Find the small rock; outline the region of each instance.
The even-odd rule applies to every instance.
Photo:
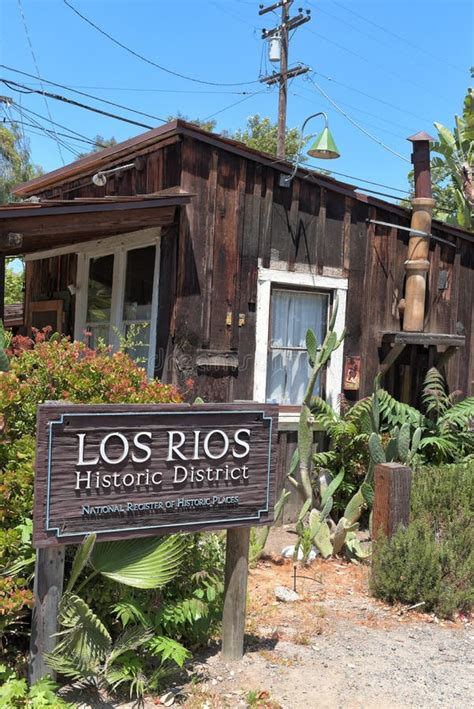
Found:
[[[160,697],[160,703],[164,706],[168,707],[173,705],[175,701],[175,694],[171,691],[166,693]]]
[[[218,683],[216,679],[214,677],[211,681],[212,686],[216,686]]]
[[[277,601],[284,602],[294,602],[299,600],[299,595],[294,591],[283,586],[277,586],[274,591]]]

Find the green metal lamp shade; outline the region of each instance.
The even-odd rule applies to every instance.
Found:
[[[323,159],[335,159],[340,157],[340,154],[328,127],[326,126],[307,152],[311,157]]]

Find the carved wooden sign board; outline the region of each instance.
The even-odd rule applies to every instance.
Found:
[[[272,524],[275,493],[277,406],[256,404],[163,405],[74,405],[49,403],[40,406],[38,412],[34,523],[34,544],[38,547],[80,543],[88,533],[96,533],[99,540],[167,534],[179,531],[191,531]]]

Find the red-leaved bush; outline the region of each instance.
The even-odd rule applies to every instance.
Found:
[[[35,334],[35,339],[19,336],[13,338],[8,353],[10,357],[10,372],[0,374],[0,408],[4,422],[4,433],[11,439],[22,435],[35,433],[37,405],[48,400],[63,400],[75,403],[164,403],[181,402],[181,396],[174,386],[162,384],[159,380],[148,380],[146,371],[140,367],[124,352],[113,352],[107,347],[92,349],[83,343],[54,335],[48,340],[49,331],[46,329]]]

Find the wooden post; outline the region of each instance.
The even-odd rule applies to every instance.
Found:
[[[59,604],[62,596],[64,570],[65,546],[37,549],[35,572],[34,591],[35,600],[32,618],[32,629],[30,645],[29,676],[31,685],[42,677],[48,674],[52,676],[54,674],[46,664],[43,655],[54,650],[56,643],[55,635],[58,631]]]
[[[227,532],[224,599],[222,631],[222,656],[224,660],[239,660],[243,657],[248,572],[248,561],[250,534],[250,527],[243,528],[229,528]]]
[[[374,541],[382,533],[389,538],[394,534],[400,524],[407,526],[409,521],[412,472],[410,467],[397,463],[383,463],[375,466],[375,484],[372,529],[372,537]]]

